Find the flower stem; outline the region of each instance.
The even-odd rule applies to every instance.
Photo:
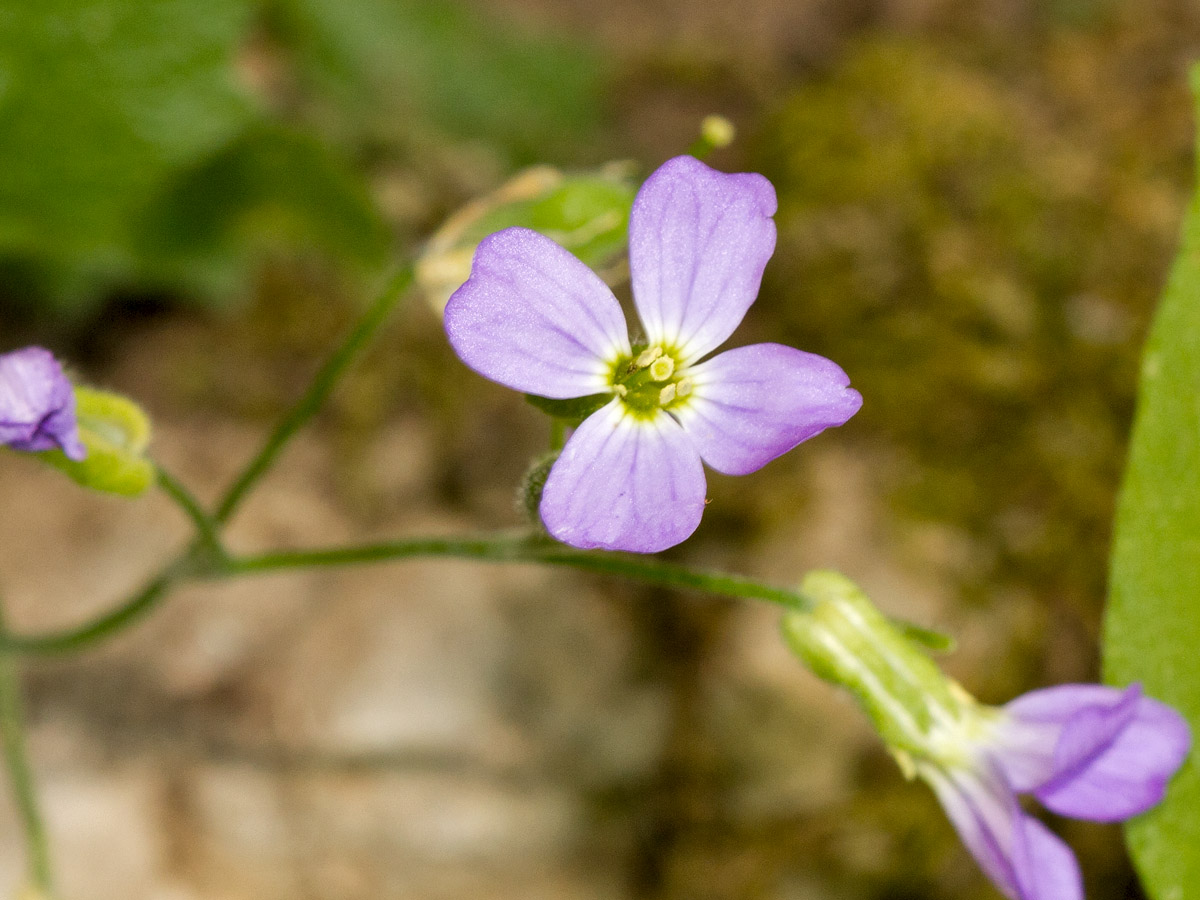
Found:
[[[52,875],[48,844],[27,755],[24,712],[21,696],[21,688],[16,661],[10,653],[0,653],[0,741],[17,811],[25,834],[29,882],[39,897],[49,898],[52,893]],[[0,635],[7,636],[2,613],[0,609]]]
[[[315,550],[286,551],[231,558],[215,574],[224,577],[289,569],[389,561],[418,557],[448,557],[498,563],[540,563],[611,575],[660,586],[694,590],[713,594],[762,600],[797,609],[807,609],[810,601],[799,592],[735,574],[695,569],[648,556],[576,549],[555,542],[540,535],[523,532],[469,537],[420,538]]]
[[[414,278],[414,265],[410,263],[394,275],[343,342],[319,370],[303,396],[278,424],[260,450],[235,479],[217,506],[215,521],[219,526],[227,522],[251,489],[265,473],[294,434],[315,415],[348,367],[376,333],[406,293]]]
[[[196,530],[199,541],[212,550],[223,555],[224,551],[219,530],[219,526],[190,491],[172,475],[156,463],[157,479],[160,487],[189,518]]]
[[[182,577],[183,564],[190,561],[192,555],[184,554],[147,583],[142,589],[113,609],[78,627],[36,635],[26,636],[0,630],[0,653],[53,654],[69,652],[97,641],[117,631],[154,607]]]

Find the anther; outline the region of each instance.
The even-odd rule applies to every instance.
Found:
[[[649,366],[663,355],[661,347],[656,346],[648,348],[640,353],[633,363],[633,368],[636,370]]]
[[[689,377],[685,376],[674,385],[676,389],[676,396],[680,398],[686,397],[692,393],[694,386],[693,380]]]
[[[662,388],[659,394],[659,406],[665,406],[671,403],[676,397],[676,384],[672,383],[667,385]]]
[[[626,386],[621,384],[614,384],[612,387],[613,393],[618,397],[624,397],[628,392]]]
[[[674,372],[675,364],[673,358],[666,356],[661,356],[653,361],[650,366],[650,376],[653,381],[663,381],[670,377]]]

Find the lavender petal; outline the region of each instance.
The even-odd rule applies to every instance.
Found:
[[[445,329],[451,344],[463,362],[484,376],[518,390],[558,399],[584,396],[607,390],[609,369],[618,355],[630,353],[626,324],[619,303],[599,277],[573,255],[548,238],[526,228],[509,228],[485,238],[476,250],[470,279],[452,295],[445,309]]]
[[[74,392],[60,365],[50,352],[40,347],[29,347],[0,356],[0,443],[21,451],[37,452],[58,448],[69,458],[78,461],[85,459],[87,451],[80,439],[76,417]]]
[[[1016,816],[1014,839],[1014,871],[1017,877],[1018,895],[1022,900],[1083,900],[1082,879],[1077,860],[1068,846],[1041,822],[1023,813]]]
[[[691,157],[683,156],[667,161],[645,181],[634,202],[630,222],[630,264],[634,300],[649,341],[679,350],[682,364],[695,362],[729,338],[758,294],[763,270],[775,247],[776,231],[772,218],[777,207],[774,188],[762,175],[748,173],[730,174],[718,172]]]
[[[922,773],[930,783],[964,843],[986,874],[1005,895],[1014,900],[1083,900],[1082,880],[1076,860],[1068,847],[1044,826],[1024,813],[1000,769],[986,758],[980,758],[973,768],[951,771],[933,770]]]
[[[627,414],[617,400],[586,419],[569,439],[547,478],[540,507],[541,517],[550,534],[560,541],[580,548],[603,548],[648,553],[665,549],[685,540],[698,526],[705,503],[705,479],[700,457],[678,424],[663,412],[651,421],[638,420]]]
[[[1054,750],[1054,769],[1049,779],[1033,791],[1047,808],[1066,816],[1104,822],[1121,821],[1161,803],[1169,780],[1182,764],[1190,748],[1190,731],[1181,716],[1167,705],[1142,696],[1138,687],[1134,686],[1121,693],[1111,688],[1106,702],[1087,702],[1096,696],[1094,691],[1076,694],[1080,705],[1066,718]]]
[[[693,393],[675,414],[708,465],[724,474],[741,475],[751,472],[829,427],[844,424],[863,404],[859,392],[849,388],[849,378],[835,363],[823,357],[770,342],[732,349],[691,368],[688,373],[694,384]]]

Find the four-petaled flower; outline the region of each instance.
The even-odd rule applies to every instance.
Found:
[[[34,452],[60,448],[69,459],[80,461],[86,457],[87,451],[80,439],[76,418],[74,390],[58,362],[49,351],[39,347],[28,347],[0,355],[0,444],[17,450]]]
[[[775,247],[774,187],[760,174],[722,174],[687,156],[665,162],[641,187],[631,212],[629,255],[633,295],[645,340],[631,343],[620,304],[600,278],[561,246],[531,230],[512,227],[484,239],[476,250],[471,277],[452,297],[445,310],[445,326],[451,345],[466,364],[492,380],[533,395],[560,400],[601,395],[600,406],[573,433],[546,479],[539,512],[550,535],[573,546],[655,552],[684,541],[698,526],[705,503],[706,483],[701,460],[724,474],[749,474],[808,438],[850,419],[863,402],[840,367],[823,357],[771,343],[741,347],[704,359],[732,334],[757,295],[765,266]]]
[[[1035,691],[1019,697],[1001,709],[983,709],[942,735],[941,747],[926,757],[911,760],[914,770],[931,785],[967,847],[999,890],[1015,900],[1082,900],[1083,892],[1077,861],[1067,845],[1018,805],[1018,793],[1032,793],[1045,807],[1064,816],[1103,822],[1122,821],[1160,803],[1168,780],[1182,764],[1190,747],[1190,731],[1181,716],[1168,706],[1142,695],[1137,684],[1123,691],[1096,685],[1074,684]]]

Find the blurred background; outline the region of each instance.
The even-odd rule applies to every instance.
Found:
[[[1200,54],[1200,7],[1188,0],[611,0],[5,0],[0,7],[0,348],[46,343],[88,381],[136,396],[157,424],[153,454],[207,499],[214,499],[392,267],[417,251],[449,213],[535,162],[576,170],[626,158],[640,177],[690,145],[705,114],[729,116],[740,138],[709,161],[722,169],[763,171],[779,189],[779,248],[737,342],[776,340],[833,357],[867,399],[858,417],[743,480],[710,476],[711,504],[698,534],[672,556],[789,583],[813,566],[841,568],[889,612],[955,633],[961,646],[944,664],[971,691],[991,703],[1052,682],[1095,679],[1110,523],[1132,410],[1139,347],[1171,257],[1192,174],[1192,121],[1184,71]],[[34,759],[66,900],[466,898],[540,900],[968,900],[994,898],[925,787],[905,782],[850,703],[805,672],[782,648],[775,610],[558,572],[437,562],[275,576],[185,589],[127,634],[77,657],[39,660],[26,667]],[[517,396],[468,372],[446,348],[435,309],[416,294],[235,521],[229,542],[240,551],[516,524],[512,487],[548,437],[544,419]],[[28,458],[0,460],[0,579],[14,628],[30,631],[74,624],[114,603],[187,537],[186,523],[162,497],[128,501],[90,496]],[[1141,897],[1116,828],[1054,821],[1081,856],[1091,900]],[[0,893],[12,897],[21,878],[21,838],[7,797],[0,808]]]

